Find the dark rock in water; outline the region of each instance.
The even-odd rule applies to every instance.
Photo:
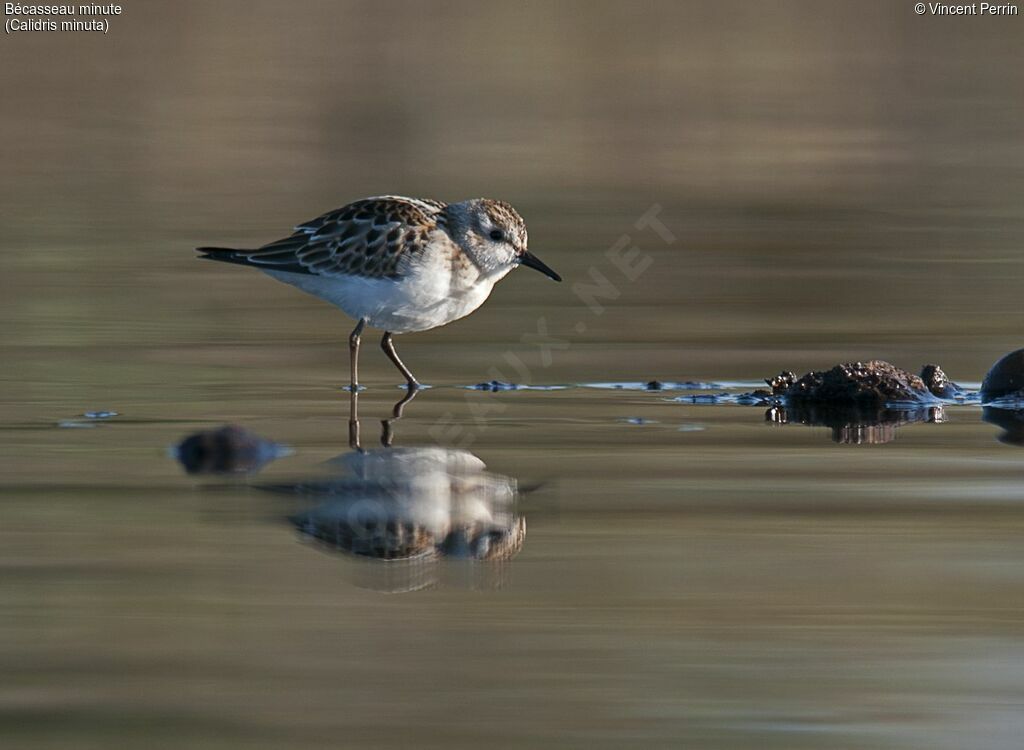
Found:
[[[940,366],[933,364],[927,364],[922,369],[920,377],[929,391],[935,396],[942,399],[955,399],[965,394],[963,390],[958,384],[951,382]]]
[[[919,422],[944,422],[943,406],[920,406],[908,409],[897,409],[881,407],[838,406],[820,402],[807,401],[801,403],[773,406],[766,411],[764,420],[778,424],[800,424],[810,426],[824,426],[831,429],[833,442],[841,444],[884,444],[893,441],[897,435],[897,427]]]
[[[651,381],[591,383],[579,383],[581,387],[621,390],[635,390],[652,392],[690,390],[715,390],[725,387],[718,383],[702,381],[669,381],[649,380]],[[539,386],[523,386],[535,390]]]
[[[472,390],[486,391],[493,392],[518,390],[521,388],[518,384],[492,380],[493,381],[479,383],[469,388]]]
[[[209,473],[238,473],[255,471],[270,461],[288,453],[288,449],[281,445],[264,439],[241,427],[230,425],[219,428],[198,432],[184,439],[176,448],[176,456],[189,474]]]
[[[683,395],[675,398],[674,401],[696,404],[714,404],[725,403],[732,399],[729,393],[722,393],[720,394],[699,394]]]
[[[795,381],[789,382],[791,373],[785,372],[768,382],[776,393],[784,396],[789,403],[808,402],[820,402],[840,406],[879,407],[895,402],[916,403],[933,403],[935,399],[920,377],[879,359],[866,362],[844,363],[825,371],[811,371]]]
[[[662,384],[666,388],[670,387],[675,389],[690,390],[709,390],[720,389],[725,387],[716,382],[698,381],[683,381],[681,382]]]
[[[1012,445],[1024,446],[1024,410],[1017,410],[988,407],[983,407],[982,412],[984,421],[998,426],[1005,431],[998,438],[1000,442]]]
[[[766,405],[779,402],[779,400],[772,391],[764,389],[757,389],[753,391],[741,394],[735,397],[735,403],[743,405]]]
[[[1019,349],[1006,355],[996,362],[986,375],[981,388],[981,397],[983,402],[988,402],[1002,398],[1016,398],[1024,400],[1024,349]]]

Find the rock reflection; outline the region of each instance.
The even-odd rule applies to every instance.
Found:
[[[220,428],[201,431],[188,436],[171,450],[188,474],[212,474],[255,473],[268,463],[282,456],[289,455],[292,451],[287,447],[263,438],[239,426],[227,425]]]
[[[883,407],[877,408],[840,407],[831,405],[811,404],[772,405],[766,412],[764,420],[778,424],[800,424],[810,426],[825,426],[831,429],[833,442],[841,444],[883,444],[891,442],[896,438],[898,427],[918,422],[937,423],[945,421],[943,406],[904,408]]]
[[[997,437],[999,441],[1011,445],[1024,446],[1024,410],[1018,409],[1010,409],[987,406],[982,409],[983,421],[996,425],[1005,431]]]
[[[365,451],[357,443],[352,451],[330,461],[328,475],[295,483],[264,488],[295,495],[316,504],[288,517],[301,536],[328,551],[341,553],[356,563],[350,567],[357,585],[390,592],[409,591],[444,583],[484,588],[500,587],[507,580],[507,563],[521,551],[526,533],[526,518],[516,513],[517,485],[513,478],[487,471],[484,462],[466,450],[438,447],[386,447]],[[390,445],[393,418],[384,422],[384,445]],[[351,434],[358,435],[358,420],[354,419]],[[447,560],[468,561],[461,565],[448,565]]]

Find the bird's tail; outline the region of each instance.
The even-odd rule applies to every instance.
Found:
[[[266,271],[274,271],[304,274],[311,274],[310,270],[302,264],[294,254],[293,248],[287,247],[283,250],[278,249],[278,242],[273,245],[258,249],[244,249],[213,247],[204,247],[196,248],[197,252],[201,253],[200,258],[253,267]]]

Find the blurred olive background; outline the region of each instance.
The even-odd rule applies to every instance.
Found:
[[[947,424],[905,426],[891,445],[834,446],[823,429],[766,426],[762,410],[673,404],[657,393],[584,390],[483,395],[454,388],[496,377],[542,383],[695,378],[742,381],[877,356],[909,369],[938,361],[955,380],[977,383],[997,357],[1024,344],[1024,17],[918,17],[910,2],[127,2],[107,34],[21,32],[0,41],[0,254],[0,410],[0,745],[22,748],[374,746],[813,748],[1017,748],[1023,727],[1020,447],[999,444],[975,407],[950,407]],[[195,245],[257,245],[285,235],[294,224],[357,198],[386,192],[437,198],[500,197],[516,205],[529,223],[531,249],[567,279],[558,286],[523,268],[501,283],[481,311],[444,329],[398,339],[399,351],[427,384],[398,427],[400,446],[456,442],[527,488],[528,535],[508,585],[495,592],[464,584],[396,597],[350,584],[341,559],[298,544],[284,516],[296,506],[272,502],[252,484],[299,479],[347,447],[347,319],[335,310],[251,270],[195,261]],[[186,478],[165,451],[191,429],[236,421],[297,449],[253,479]],[[370,345],[363,358],[365,435],[368,445],[399,394],[392,366]],[[606,254],[625,234],[651,265],[628,280]],[[100,407],[122,415],[95,429],[58,429],[55,424]],[[579,293],[597,272],[614,287],[597,314]],[[635,225],[653,207],[674,240]],[[524,333],[559,338],[550,360]]]
[[[293,224],[361,196],[393,192],[452,200],[487,194],[512,201],[529,220],[532,250],[577,282],[595,265],[616,281],[602,254],[625,232],[656,261],[641,283],[619,284],[621,296],[580,336],[569,323],[590,315],[568,286],[556,288],[524,272],[500,286],[487,309],[454,327],[401,342],[413,360],[462,341],[507,346],[542,313],[553,333],[579,344],[556,363],[555,380],[648,377],[762,377],[783,366],[799,369],[846,358],[885,356],[910,369],[935,358],[956,377],[977,381],[998,355],[1020,344],[1024,173],[1024,57],[1020,17],[923,17],[901,2],[663,3],[372,3],[168,2],[127,4],[106,35],[25,33],[5,39],[0,81],[6,96],[0,126],[3,152],[4,345],[27,348],[129,344],[137,357],[154,347],[216,336],[257,344],[270,336],[328,342],[346,331],[349,322],[252,272],[193,262],[189,248],[198,244],[254,245],[283,236]],[[678,241],[670,246],[632,224],[654,203]],[[494,354],[476,345],[446,376],[486,369]]]

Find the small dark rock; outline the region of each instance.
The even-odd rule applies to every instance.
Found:
[[[993,365],[985,377],[981,389],[981,398],[983,403],[1003,398],[1015,398],[1024,400],[1024,349],[1019,349],[1006,355]]]
[[[879,407],[889,403],[928,403],[934,401],[934,397],[920,377],[879,359],[866,362],[842,363],[826,371],[811,371],[786,387],[782,393],[789,402],[820,402],[841,406]],[[784,373],[769,382],[776,394],[788,379],[790,373]]]
[[[735,398],[736,404],[747,405],[765,405],[778,400],[773,392],[765,389],[757,389],[753,391],[741,394]]]
[[[939,366],[934,364],[927,364],[922,369],[920,377],[929,391],[935,396],[942,399],[956,399],[964,394],[963,389],[955,383],[953,383]]]
[[[722,403],[731,396],[727,393],[719,394],[701,394],[685,395],[677,397],[673,400],[681,402],[696,404],[717,404]]]
[[[504,391],[519,390],[520,386],[518,384],[492,380],[493,381],[479,383],[470,387],[473,390],[496,392]]]
[[[659,391],[663,389],[664,385],[660,382],[656,380],[648,381],[645,386],[646,390],[653,391]]]
[[[270,461],[287,453],[287,449],[279,444],[264,439],[241,427],[230,425],[219,428],[198,432],[184,439],[176,448],[176,456],[189,474],[211,473],[238,473],[255,471]]]

